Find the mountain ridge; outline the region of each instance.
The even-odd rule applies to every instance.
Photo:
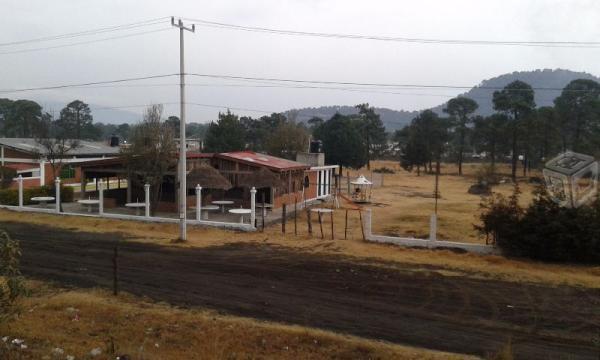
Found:
[[[475,114],[485,116],[494,114],[492,100],[493,92],[516,80],[520,80],[530,84],[535,90],[535,102],[538,107],[547,106],[552,106],[554,99],[560,95],[561,91],[570,81],[578,79],[588,79],[600,82],[600,78],[586,72],[580,72],[563,69],[538,69],[530,71],[517,71],[500,75],[484,80],[468,91],[458,95],[471,98],[477,102],[479,107]],[[383,123],[388,131],[399,129],[406,125],[423,110],[431,110],[442,116],[446,102],[439,105],[429,108],[415,111],[395,110],[387,108],[375,108],[376,113],[380,114]],[[337,112],[347,116],[359,112],[353,106],[345,105],[312,107],[288,110],[286,114],[295,116],[305,122],[313,116],[329,119]]]

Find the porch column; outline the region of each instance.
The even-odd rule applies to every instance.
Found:
[[[132,195],[132,183],[130,175],[127,175],[126,184],[127,187],[126,192],[126,202],[130,203],[132,200],[131,201]]]
[[[18,185],[18,205],[19,207],[23,207],[23,180],[22,175],[19,174],[18,179],[17,177]]]
[[[40,172],[40,178],[39,183],[40,181],[40,186],[44,186],[45,184],[45,161],[41,160],[40,163],[40,169],[39,174]]]
[[[149,184],[145,184],[144,186],[145,196],[145,217],[150,217],[150,186]]]
[[[202,188],[198,183],[195,189],[196,191],[196,220],[199,221],[201,220],[201,208],[202,210],[201,203],[201,194]]]
[[[1,165],[4,166],[5,164],[5,162],[4,157],[5,159],[4,152],[4,146],[0,146],[0,153]]]
[[[81,175],[80,186],[81,188],[80,193],[80,197],[81,199],[85,199],[86,189],[87,184],[86,179],[86,174],[82,169]]]
[[[252,187],[251,191],[250,189],[251,197],[251,215],[250,222],[251,226],[255,227],[256,217],[256,195],[257,191],[255,187]]]
[[[100,216],[102,216],[104,211],[103,205],[104,201],[104,187],[102,179],[99,184],[99,196],[98,211]]]
[[[55,209],[57,213],[60,213],[60,206],[61,200],[60,195],[61,197],[60,191],[60,187],[61,181],[59,177],[58,176],[55,180]]]

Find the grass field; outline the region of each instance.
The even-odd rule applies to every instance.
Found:
[[[372,170],[384,167],[394,170],[396,174],[384,174],[384,187],[373,189],[373,233],[392,236],[409,236],[421,238],[427,238],[429,234],[429,219],[434,210],[434,194],[435,176],[421,172],[420,176],[413,172],[408,172],[402,169],[396,161],[373,161],[371,165]],[[438,239],[453,241],[475,243],[484,243],[485,241],[474,228],[474,224],[479,223],[480,205],[482,200],[481,196],[469,194],[467,189],[476,182],[475,175],[481,164],[464,164],[463,169],[464,176],[457,176],[457,166],[450,164],[442,164],[439,182],[439,191],[441,196],[438,200]],[[521,179],[519,185],[522,192],[521,200],[524,205],[531,201],[531,192],[533,188],[525,179]],[[514,187],[511,181],[493,187],[493,191],[506,195],[512,194]],[[509,166],[498,166],[498,172],[509,179]],[[362,173],[367,174],[366,168],[356,171],[350,171],[351,177]]]

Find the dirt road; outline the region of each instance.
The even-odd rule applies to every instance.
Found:
[[[359,263],[356,259],[301,253],[284,248],[264,245],[240,244],[207,248],[178,248],[122,241],[119,252],[121,290],[178,305],[208,307],[225,313],[327,329],[349,334],[432,349],[485,356],[498,350],[510,338],[518,358],[529,359],[598,359],[600,350],[596,342],[600,326],[600,291],[567,287],[546,287],[439,274],[441,269],[387,264]],[[74,232],[28,224],[6,223],[0,225],[21,241],[23,250],[22,269],[27,276],[80,287],[110,287],[112,279],[112,251],[118,235]]]

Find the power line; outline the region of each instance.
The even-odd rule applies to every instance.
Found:
[[[600,42],[564,41],[523,41],[509,40],[505,41],[499,40],[479,40],[457,39],[418,38],[406,37],[396,37],[372,35],[365,35],[300,31],[261,27],[247,26],[238,25],[191,18],[185,18],[186,20],[193,21],[201,26],[241,31],[265,33],[280,35],[304,36],[339,39],[364,40],[429,44],[462,45],[490,45],[513,46],[540,47],[575,48],[600,48]]]
[[[83,36],[87,36],[96,35],[101,33],[125,30],[129,30],[129,29],[147,26],[163,23],[163,22],[170,17],[163,17],[159,18],[150,19],[137,22],[113,26],[99,28],[77,32],[68,33],[64,34],[16,41],[0,43],[0,47],[18,45],[39,42],[59,40]]]
[[[89,82],[86,83],[68,84],[40,87],[24,88],[18,89],[0,90],[0,93],[15,93],[31,91],[44,90],[50,90],[66,88],[78,87],[82,87],[90,85],[95,85],[136,81],[153,79],[164,78],[174,76],[178,76],[180,73],[175,73],[173,74],[151,75],[152,76],[136,77],[128,78],[112,80]]]
[[[209,78],[215,78],[248,81],[266,81],[288,83],[319,84],[336,85],[368,86],[372,86],[386,88],[406,88],[417,89],[421,88],[426,89],[473,89],[496,90],[505,90],[504,87],[484,86],[440,85],[412,84],[373,83],[368,82],[366,83],[357,82],[312,80],[281,78],[269,78],[212,74],[189,73],[186,75]],[[529,88],[505,89],[510,91],[529,91],[533,90],[548,91],[580,91],[584,92],[593,90],[579,89],[570,89],[546,87],[533,87]]]
[[[85,41],[72,43],[53,46],[37,48],[32,48],[1,52],[0,51],[0,55],[4,55],[22,53],[32,52],[62,48],[75,46],[87,44],[96,43],[110,40],[126,38],[144,35],[152,33],[160,32],[170,30],[170,28],[162,28],[160,29],[152,30],[111,37]]]

